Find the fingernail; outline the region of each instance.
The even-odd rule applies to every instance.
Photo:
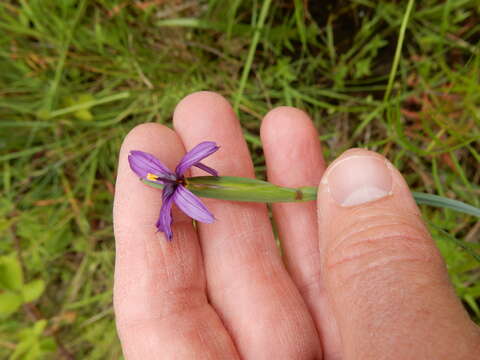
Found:
[[[387,166],[386,160],[373,156],[362,155],[358,156],[353,155],[341,160],[334,164],[327,174],[326,179],[329,191],[334,200],[341,206],[346,207],[350,207],[378,200],[392,194],[392,177],[390,169]]]

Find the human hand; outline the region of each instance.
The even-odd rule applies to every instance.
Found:
[[[160,192],[142,184],[128,166],[127,155],[132,149],[152,153],[172,169],[186,151],[201,141],[210,140],[218,143],[222,149],[203,162],[219,171],[220,175],[254,177],[253,165],[238,122],[229,104],[219,95],[207,91],[189,95],[178,104],[174,116],[175,132],[160,124],[143,124],[132,130],[123,143],[120,155],[114,210],[116,253],[114,299],[117,327],[126,359],[390,359],[476,359],[480,353],[480,332],[468,317],[450,285],[443,261],[419,215],[419,211],[401,175],[381,155],[357,148],[344,152],[326,171],[316,130],[306,114],[294,108],[283,107],[270,111],[262,121],[261,135],[270,182],[287,187],[319,186],[318,202],[272,204],[272,208],[283,250],[283,262],[277,247],[265,204],[202,199],[217,219],[213,224],[192,224],[191,220],[174,208],[173,239],[170,243],[154,228],[161,205]],[[192,169],[193,175],[200,175],[201,170]]]

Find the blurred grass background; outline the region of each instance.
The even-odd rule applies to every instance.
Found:
[[[434,0],[414,1],[396,71],[392,71],[401,24],[406,18],[408,1],[344,1],[170,0],[136,1],[114,0],[2,0],[0,8],[0,359],[117,359],[121,357],[112,311],[112,285],[114,254],[111,213],[117,155],[122,139],[134,125],[150,121],[169,124],[175,104],[184,96],[196,90],[213,90],[225,95],[237,108],[259,177],[264,177],[264,162],[259,135],[260,118],[270,109],[280,105],[298,106],[310,113],[321,135],[326,157],[329,161],[351,146],[366,147],[384,154],[402,171],[413,190],[439,194],[479,206],[480,182],[480,3],[475,0]],[[424,215],[446,260],[456,291],[475,322],[480,320],[480,223],[473,217],[440,209],[423,208]]]

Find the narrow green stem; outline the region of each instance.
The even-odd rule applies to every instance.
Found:
[[[254,33],[243,69],[239,84],[239,87],[234,100],[234,111],[238,114],[238,110],[241,100],[253,62],[254,57],[258,43],[260,39],[260,34],[264,26],[265,21],[269,11],[271,0],[265,0],[263,3],[258,21],[256,24]]]
[[[396,49],[392,66],[390,73],[386,91],[384,97],[384,104],[388,101],[391,91],[393,87],[393,84],[397,71],[401,55],[401,52],[405,36],[405,34],[409,18],[414,4],[414,0],[409,0],[401,25]]]
[[[265,181],[247,178],[223,176],[221,177],[207,176],[193,177],[185,179],[185,185],[191,192],[200,197],[212,198],[233,201],[241,201],[266,203],[287,202],[300,202],[317,200],[317,188],[308,186],[296,188],[291,188],[278,186]],[[471,205],[459,201],[436,195],[417,192],[412,192],[412,195],[417,203],[436,207],[447,208],[460,212],[478,217],[480,217],[480,209]],[[141,180],[152,187],[163,188],[163,185],[145,180]]]

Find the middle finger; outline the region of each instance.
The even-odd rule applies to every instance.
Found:
[[[277,225],[284,252],[287,268],[304,299],[316,323],[322,342],[324,358],[329,359],[341,359],[341,345],[336,323],[322,280],[323,276],[320,271],[320,254],[318,242],[318,231],[316,201],[296,203],[277,203],[272,205],[274,218]],[[287,187],[317,186],[325,169],[325,165],[317,132],[311,120],[307,114],[297,109],[289,107],[279,107],[269,112],[263,120],[261,128],[261,135],[267,167],[268,179],[275,184]]]
[[[214,224],[198,226],[207,279],[207,287],[210,300],[230,332],[242,357],[260,359],[272,357],[276,359],[309,359],[321,357],[321,349],[313,321],[300,295],[285,269],[280,257],[271,228],[266,206],[262,204],[233,202],[208,199],[204,202],[217,219]],[[200,92],[191,95],[182,100],[175,110],[173,125],[188,149],[201,141],[208,140],[215,141],[222,147],[218,153],[205,161],[207,165],[213,167],[222,175],[250,177],[254,177],[253,166],[239,123],[227,101],[216,93]],[[204,175],[200,170],[193,169],[193,175]]]

